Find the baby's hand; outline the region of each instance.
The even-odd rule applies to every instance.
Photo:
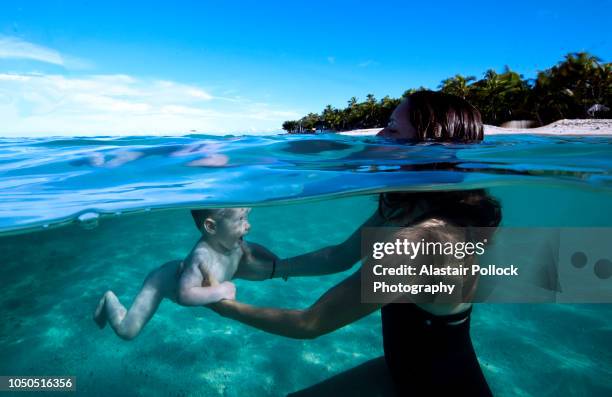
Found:
[[[236,296],[236,288],[234,283],[227,281],[224,282],[220,284],[219,284],[218,288],[220,289],[221,295],[221,299],[224,299],[235,300]]]

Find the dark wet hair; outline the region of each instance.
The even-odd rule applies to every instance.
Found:
[[[403,217],[405,213],[412,210],[414,205],[420,201],[427,201],[429,210],[418,219],[412,220],[413,225],[425,219],[440,218],[462,227],[472,226],[477,227],[496,227],[501,223],[502,213],[500,203],[483,189],[473,189],[471,190],[412,192],[394,192],[384,193],[379,196],[379,214],[388,221]],[[452,142],[461,143],[474,143],[482,141],[484,136],[484,129],[480,112],[465,100],[459,97],[445,93],[424,90],[415,92],[408,97],[409,103],[408,114],[409,120],[416,130],[418,141]]]
[[[216,209],[199,209],[191,210],[191,214],[198,230],[202,231],[202,226],[205,220],[210,217],[217,218],[224,215],[225,209],[223,208],[218,208]]]
[[[426,219],[437,218],[449,221],[460,227],[496,227],[500,224],[502,217],[501,205],[498,200],[488,194],[485,189],[474,189],[472,190],[415,192],[391,192],[380,194],[378,211],[381,216],[388,221],[403,217],[405,213],[411,211],[416,203],[423,201],[427,202],[428,210],[417,219],[413,220],[410,224],[415,224]]]
[[[408,118],[410,122],[416,129],[419,141],[456,142],[478,142],[483,140],[484,130],[481,116],[479,111],[465,100],[459,97],[441,92],[427,91],[418,91],[408,96],[409,104]]]

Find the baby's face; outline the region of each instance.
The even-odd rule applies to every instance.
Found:
[[[242,240],[242,238],[250,231],[250,225],[248,221],[248,215],[251,209],[249,208],[234,208],[226,211],[225,216],[218,220],[217,224],[216,237],[221,244],[230,249],[238,246]]]

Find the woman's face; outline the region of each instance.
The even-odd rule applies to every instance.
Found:
[[[377,134],[377,136],[387,138],[402,140],[416,140],[418,135],[416,130],[409,120],[409,101],[407,98],[397,106],[390,117],[388,125]]]

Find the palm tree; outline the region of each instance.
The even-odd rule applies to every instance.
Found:
[[[506,65],[504,72],[497,76],[500,84],[500,89],[497,95],[498,99],[498,106],[495,110],[495,118],[500,122],[516,119],[532,119],[533,113],[529,108],[528,103],[530,88],[527,82],[523,78],[523,76],[513,71]]]
[[[612,63],[603,64],[599,58],[584,52],[567,54],[562,61],[550,68],[539,72],[535,79],[527,80],[506,66],[501,74],[492,69],[488,70],[480,80],[476,81],[473,76],[465,76],[458,74],[442,81],[439,87],[442,92],[453,94],[466,99],[480,110],[486,123],[497,124],[510,119],[523,118],[531,119],[536,118],[543,124],[562,118],[589,117],[588,111],[596,105],[597,109],[612,108]],[[391,98],[387,96],[377,102],[373,94],[368,94],[365,102],[359,103],[356,97],[350,98],[345,109],[335,109],[329,104],[320,115],[312,112],[298,121],[290,121],[283,123],[283,129],[292,132],[301,130],[301,126],[307,129],[323,127],[339,130],[383,126],[388,120],[394,108],[405,98],[415,92],[427,89],[419,86],[419,88],[406,90],[400,98]],[[605,116],[605,112],[599,112],[597,116]]]
[[[282,126],[283,130],[286,130],[289,134],[297,132],[298,128],[298,122],[296,121],[285,121]]]
[[[401,99],[404,99],[408,97],[412,94],[419,91],[424,91],[428,90],[428,88],[421,86],[420,87],[415,89],[413,88],[406,90],[402,95]]]
[[[325,109],[323,111],[321,116],[321,120],[325,128],[329,130],[335,130],[338,128],[337,121],[337,111],[331,105],[327,105]]]
[[[377,122],[377,127],[383,127],[387,124],[394,109],[400,104],[401,100],[397,99],[390,98],[389,96],[385,96],[385,97],[381,99],[378,105],[378,112],[376,120]]]
[[[471,86],[468,84],[476,79],[474,76],[468,76],[466,77],[458,74],[453,77],[446,79],[442,81],[439,87],[441,91],[450,94],[458,96],[464,99],[469,95]]]
[[[368,94],[366,97],[366,102],[362,104],[363,109],[364,119],[362,125],[363,128],[368,128],[375,127],[376,125],[377,102],[375,96],[372,94]]]
[[[302,133],[314,133],[316,129],[320,128],[322,123],[321,124],[321,119],[319,115],[315,113],[310,113],[304,117],[299,121],[301,121]]]
[[[610,91],[610,64],[602,65],[599,58],[584,52],[568,53],[561,62],[549,69],[538,73],[533,90],[534,101],[537,105],[537,116],[545,122],[549,122],[561,118],[579,118],[588,117],[588,109],[595,104],[605,105],[610,103],[610,98],[606,93]]]
[[[472,89],[468,94],[468,100],[478,108],[482,114],[483,120],[487,123],[494,124],[497,122],[496,111],[499,105],[498,95],[501,88],[500,80],[496,71],[490,68],[484,75],[483,79],[477,81],[472,85]]]

